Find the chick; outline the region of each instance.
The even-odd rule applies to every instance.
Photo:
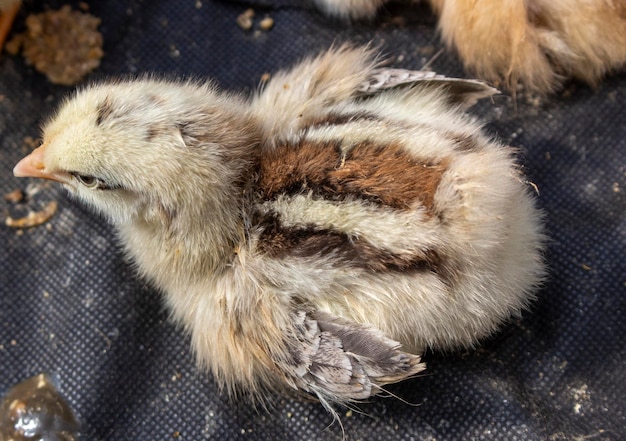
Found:
[[[428,347],[446,349],[471,345],[527,306],[543,274],[541,216],[516,165],[512,150],[483,134],[480,126],[462,110],[479,98],[492,95],[496,90],[478,81],[447,79],[430,73],[381,68],[371,50],[342,46],[305,60],[288,71],[279,72],[251,99],[219,91],[211,83],[177,82],[151,78],[106,83],[85,88],[67,100],[43,129],[43,144],[16,165],[14,175],[53,179],[114,223],[121,242],[144,276],[162,291],[174,319],[190,333],[196,357],[230,393],[241,391],[260,398],[269,391],[300,391],[317,397],[327,407],[364,399],[381,391],[384,385],[411,377],[425,369],[419,355]]]
[[[0,0],[0,50],[4,47],[4,43],[8,34],[10,31],[14,20],[20,8],[21,0]]]
[[[438,27],[446,44],[457,51],[466,67],[481,78],[497,82],[514,91],[520,82],[529,90],[542,93],[551,92],[559,88],[565,79],[572,78],[596,85],[605,74],[625,68],[626,62],[626,2],[604,0],[472,0],[429,0],[430,5],[439,17]],[[313,0],[330,15],[346,18],[372,18],[387,0]]]

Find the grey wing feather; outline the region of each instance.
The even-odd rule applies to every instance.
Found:
[[[361,84],[357,91],[362,96],[372,95],[390,89],[402,86],[410,86],[418,84],[425,86],[440,87],[446,89],[451,99],[452,103],[461,105],[464,107],[471,107],[480,99],[489,97],[499,93],[499,90],[480,80],[470,79],[452,78],[441,75],[431,71],[417,71],[401,69],[383,68],[378,69],[374,69],[368,79]]]
[[[343,403],[365,399],[380,392],[381,386],[408,378],[420,372],[425,368],[418,355],[402,352],[399,343],[384,336],[382,332],[371,326],[356,323],[325,313],[314,311],[299,311],[293,319],[300,334],[294,339],[291,362],[284,366],[292,380],[293,386],[307,391],[316,395],[325,406],[335,402]]]

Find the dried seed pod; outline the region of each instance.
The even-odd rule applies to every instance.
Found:
[[[103,54],[102,46],[103,42],[101,33],[96,30],[101,20],[89,14],[73,10],[67,5],[56,11],[48,11],[38,14],[30,15],[26,20],[27,30],[22,34],[15,37],[8,45],[11,53],[17,53],[21,45],[26,62],[32,65],[40,72],[45,74],[52,83],[66,85],[72,85],[83,79],[89,72],[98,67]]]

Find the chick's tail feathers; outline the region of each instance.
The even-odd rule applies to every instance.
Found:
[[[471,107],[480,99],[487,98],[499,93],[499,90],[480,80],[455,78],[447,77],[431,71],[419,71],[403,69],[383,68],[376,68],[370,72],[365,82],[361,83],[357,91],[360,97],[377,94],[389,89],[414,86],[418,85],[422,88],[440,88],[446,90],[445,97],[449,104],[458,106],[463,109]]]
[[[298,64],[294,68],[277,73],[262,88],[251,104],[254,113],[259,114],[265,139],[277,141],[288,139],[298,133],[306,122],[322,117],[330,106],[353,97],[362,83],[367,80],[369,73],[378,66],[374,49],[363,47],[355,47],[345,44],[330,49],[315,57],[309,58]]]
[[[380,67],[382,62],[375,54],[375,48],[357,47],[345,44],[333,48],[315,57],[307,59],[290,70],[280,72],[268,81],[254,98],[251,104],[253,114],[257,115],[265,145],[272,146],[296,138],[308,126],[328,120],[340,105],[384,93],[397,88],[410,88],[414,86],[446,89],[446,94],[451,104],[466,108],[471,106],[478,100],[496,94],[498,90],[479,80],[473,80],[450,78],[430,72]]]
[[[384,336],[382,332],[371,326],[353,322],[318,311],[312,312],[298,311],[294,318],[294,328],[299,334],[294,339],[290,348],[290,361],[281,365],[292,387],[314,394],[328,410],[333,413],[332,405],[336,403],[345,404],[366,399],[380,392],[383,385],[401,381],[417,374],[425,369],[425,364],[421,363],[420,356],[401,351],[399,343]]]

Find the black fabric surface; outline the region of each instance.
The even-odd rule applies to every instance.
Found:
[[[574,82],[551,98],[538,100],[519,92],[516,102],[506,95],[479,104],[472,112],[488,121],[487,130],[519,149],[526,173],[539,189],[539,203],[545,211],[550,239],[547,257],[551,274],[532,309],[474,351],[426,354],[426,375],[388,388],[402,399],[378,397],[352,411],[340,410],[346,435],[351,440],[617,440],[626,439],[626,263],[626,74],[610,76],[596,90]],[[339,440],[343,432],[318,403],[276,398],[268,412],[222,396],[210,376],[196,370],[187,337],[169,322],[159,295],[138,277],[117,248],[110,225],[67,197],[58,185],[14,178],[11,169],[31,148],[23,138],[39,136],[39,126],[72,88],[52,85],[18,56],[1,55],[0,61],[0,193],[20,188],[29,194],[26,201],[16,205],[0,199],[2,215],[18,216],[56,199],[60,209],[48,224],[22,232],[0,225],[0,394],[16,383],[41,372],[52,374],[82,424],[81,440]],[[435,30],[436,22],[426,7],[391,6],[376,23],[351,25],[328,20],[302,0],[224,1],[193,0],[171,1],[113,1],[89,3],[91,14],[101,18],[105,54],[100,68],[86,80],[149,72],[175,77],[213,77],[223,88],[253,91],[264,72],[274,72],[337,42],[375,43],[399,67],[419,69],[442,47]],[[448,76],[466,75],[455,55],[445,50],[429,67]],[[26,0],[13,30],[21,31],[26,14],[60,6],[63,2]],[[235,18],[248,7],[255,8],[255,28],[247,32],[238,27]],[[259,31],[257,22],[268,13],[275,21],[271,31]]]

